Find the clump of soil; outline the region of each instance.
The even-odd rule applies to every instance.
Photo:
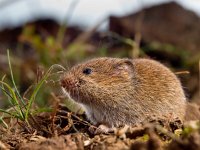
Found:
[[[70,150],[83,149],[93,149],[97,150],[104,149],[113,150],[130,149],[134,150],[135,149],[139,150],[150,149],[156,150],[165,149],[200,149],[200,129],[199,122],[190,122],[183,127],[183,123],[179,119],[171,120],[166,118],[162,119],[153,119],[145,123],[131,127],[125,126],[117,129],[112,133],[95,135],[90,133],[89,129],[92,125],[88,122],[84,114],[80,115],[75,114],[69,111],[65,106],[59,105],[55,111],[51,113],[43,113],[39,115],[30,117],[29,126],[24,122],[14,119],[8,118],[9,124],[10,125],[8,129],[1,127],[0,130],[1,137],[0,140],[0,149],[17,149],[24,150],[55,149],[53,150],[62,149]]]

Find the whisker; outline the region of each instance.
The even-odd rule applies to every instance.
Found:
[[[59,64],[55,64],[51,66],[54,70],[55,69],[59,68],[65,71],[67,69],[63,67],[63,66]]]
[[[51,83],[56,84],[58,82],[60,82],[60,78],[59,80],[55,80],[51,79],[52,80],[47,80],[49,81],[45,80],[46,85],[47,84]]]
[[[58,74],[62,74],[66,71],[56,71],[58,72],[50,73],[49,76],[57,75]]]

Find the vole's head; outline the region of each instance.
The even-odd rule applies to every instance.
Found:
[[[123,92],[123,91],[127,91],[130,87],[134,70],[134,68],[131,60],[127,59],[109,58],[96,58],[98,59],[93,59],[84,63],[76,65],[77,66],[72,67],[69,71],[65,73],[61,79],[61,85],[64,91],[68,93],[72,99],[73,99],[77,102],[82,103],[88,103],[92,101],[105,99],[105,98],[111,96],[109,95],[114,95],[116,96],[124,93]]]

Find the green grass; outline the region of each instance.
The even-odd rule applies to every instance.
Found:
[[[0,82],[0,88],[5,95],[6,95],[10,105],[10,108],[8,109],[0,109],[0,113],[1,111],[3,114],[0,118],[0,122],[4,124],[5,128],[7,126],[5,122],[3,120],[3,115],[6,114],[10,116],[22,120],[20,121],[25,121],[28,125],[29,123],[29,116],[36,112],[47,111],[49,111],[49,109],[43,109],[39,108],[38,110],[32,110],[32,107],[36,98],[37,95],[41,88],[48,79],[50,77],[56,73],[56,74],[61,72],[60,71],[54,72],[53,71],[57,68],[62,69],[62,71],[65,70],[61,65],[55,64],[50,67],[38,83],[35,85],[33,90],[31,94],[30,93],[30,98],[27,100],[21,96],[19,91],[17,87],[14,79],[14,75],[12,69],[10,58],[9,50],[7,50],[7,54],[9,67],[12,84],[12,85],[7,84],[5,81],[4,82],[6,76],[3,76],[2,80]]]

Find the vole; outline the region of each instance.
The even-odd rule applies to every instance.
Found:
[[[100,125],[110,128],[117,127],[123,125],[133,125],[144,121],[151,116],[163,117],[161,116],[170,116],[174,118],[178,117],[182,120],[184,117],[186,102],[186,98],[180,82],[174,73],[159,62],[149,59],[125,59],[104,57],[106,58],[98,58],[90,60],[72,67],[69,71],[65,72],[61,79],[61,85],[63,89],[74,101],[82,106],[85,111],[88,118],[93,124]]]

